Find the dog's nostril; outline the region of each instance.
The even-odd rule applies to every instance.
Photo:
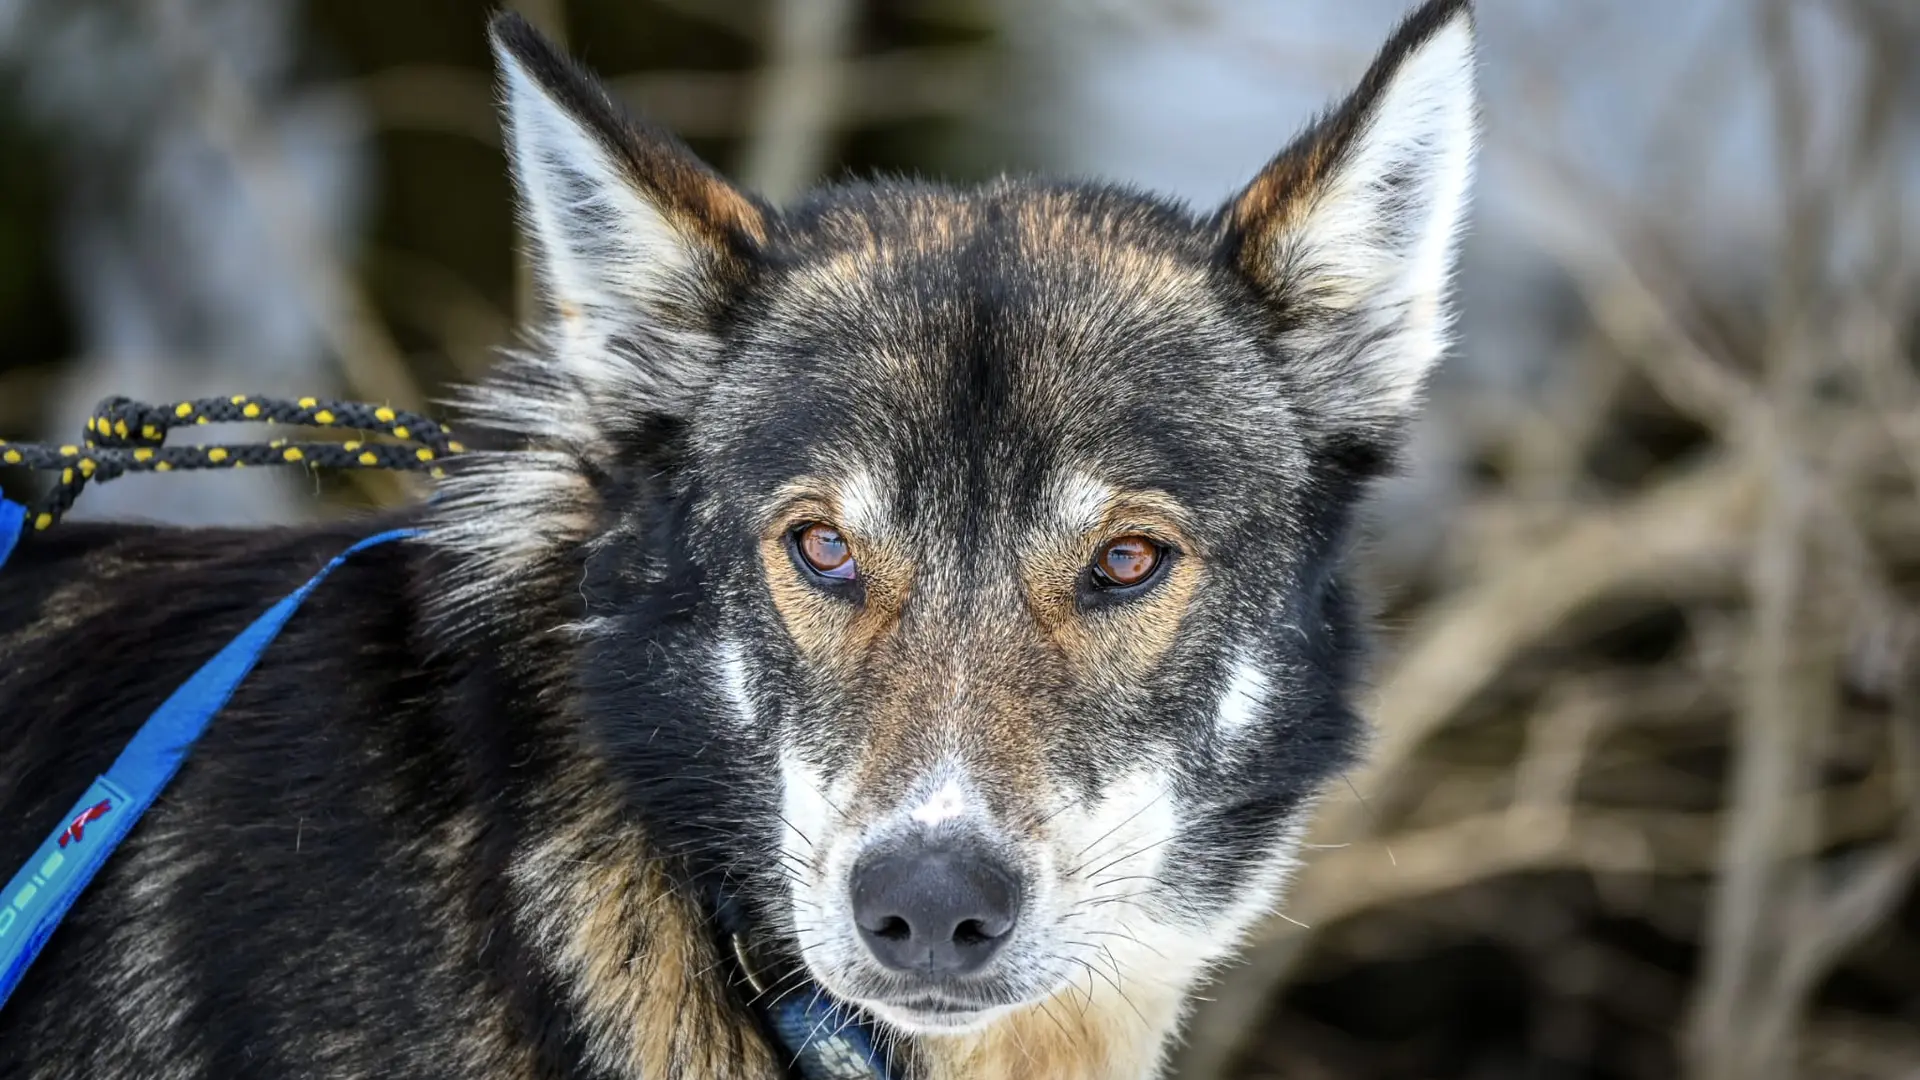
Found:
[[[954,932],[953,938],[956,944],[963,946],[968,946],[980,944],[995,936],[987,933],[978,919],[968,919],[960,923]]]
[[[899,847],[871,853],[857,864],[851,879],[854,919],[869,950],[887,968],[939,976],[968,974],[984,966],[1010,937],[1017,920],[1020,892],[1016,874],[1001,861],[971,848],[931,847]]]

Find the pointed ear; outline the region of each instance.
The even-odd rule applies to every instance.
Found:
[[[509,151],[523,226],[550,321],[546,338],[549,392],[571,389],[583,410],[681,414],[708,379],[714,359],[713,324],[767,238],[768,214],[754,200],[725,181],[670,134],[633,121],[614,103],[600,83],[564,56],[518,15],[498,15],[489,28],[499,72]]]
[[[1272,303],[1286,361],[1339,444],[1374,458],[1389,449],[1416,408],[1426,377],[1446,348],[1451,322],[1448,288],[1467,205],[1477,138],[1473,26],[1469,0],[1431,0],[1398,28],[1351,96],[1276,157],[1221,213],[1228,255]]]

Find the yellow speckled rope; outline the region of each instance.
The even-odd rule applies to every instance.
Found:
[[[446,427],[418,414],[370,404],[302,398],[295,401],[250,395],[236,395],[153,406],[118,397],[104,400],[89,419],[83,444],[56,446],[0,441],[0,464],[60,473],[60,481],[30,517],[27,528],[44,531],[59,521],[89,482],[110,480],[127,473],[297,464],[322,468],[362,468],[440,472],[439,462],[464,450]],[[164,447],[165,434],[174,428],[228,422],[253,422],[366,432],[391,437],[400,443],[359,439],[338,442],[297,442],[285,438],[261,444]]]

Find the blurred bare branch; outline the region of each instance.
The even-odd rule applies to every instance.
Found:
[[[852,0],[785,0],[774,5],[768,43],[768,62],[759,77],[748,141],[738,173],[747,185],[777,203],[793,198],[823,174],[848,89],[843,60],[850,53],[859,6]]]

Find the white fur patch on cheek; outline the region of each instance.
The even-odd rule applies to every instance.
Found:
[[[728,702],[732,706],[735,720],[744,727],[751,726],[755,720],[755,710],[747,683],[744,655],[739,642],[730,639],[722,642],[717,651],[720,686]]]
[[[1098,890],[1085,918],[1074,922],[1070,936],[1100,941],[1097,954],[1084,957],[1124,974],[1125,996],[1136,1003],[1161,1002],[1174,1015],[1185,1009],[1192,986],[1209,970],[1238,951],[1248,932],[1274,911],[1297,864],[1296,854],[1309,814],[1305,809],[1286,827],[1267,855],[1240,868],[1240,884],[1227,908],[1208,913],[1197,923],[1192,912],[1173,915],[1166,906],[1150,902],[1150,896],[1137,896],[1124,902],[1099,903],[1109,890]],[[1179,854],[1163,856],[1154,867],[1109,871],[1101,876],[1126,874],[1133,893],[1150,893],[1152,886],[1140,880],[1139,875],[1161,875],[1160,865],[1180,858]]]
[[[784,750],[779,757],[783,807],[782,850],[797,859],[801,865],[818,866],[825,861],[826,851],[823,846],[830,842],[829,832],[837,816],[828,797],[826,778],[798,755]]]
[[[926,800],[909,811],[909,816],[918,823],[931,827],[964,815],[967,811],[967,802],[964,791],[954,781],[948,780]]]
[[[838,808],[853,797],[850,780],[836,787],[824,774],[789,748],[780,752],[779,770],[782,787],[780,873],[788,880],[793,931],[807,967],[829,987],[858,961],[862,948],[854,934],[851,895],[845,884],[859,849],[859,830],[847,823]]]
[[[1111,782],[1089,809],[1079,814],[1062,815],[1054,836],[1062,851],[1065,874],[1097,887],[1127,875],[1149,875],[1155,872],[1179,826],[1179,816],[1173,789],[1173,778],[1161,770],[1144,767]]]
[[[1287,883],[1300,865],[1299,850],[1312,816],[1312,800],[1298,809],[1266,856],[1244,870],[1233,904],[1214,918],[1203,937],[1209,944],[1201,951],[1211,960],[1228,954],[1237,949],[1248,933],[1269,915],[1280,910]]]
[[[1144,766],[1113,780],[1093,798],[1056,810],[1049,826],[1048,855],[1033,905],[1036,925],[1047,925],[1045,951],[1102,967],[1123,985],[1126,998],[1154,1009],[1162,991],[1183,992],[1193,971],[1191,933],[1168,913],[1180,903],[1163,881],[1166,864],[1182,856],[1172,849],[1182,824],[1173,776],[1162,769]],[[1059,971],[1062,979],[1077,979],[1085,970],[1068,960]],[[1105,994],[1099,984],[1083,988],[1090,1000]],[[1119,1015],[1134,1016],[1133,1008],[1114,1003]]]
[[[1269,678],[1245,655],[1236,658],[1230,671],[1228,682],[1219,700],[1216,713],[1216,726],[1221,734],[1230,736],[1238,734],[1256,723],[1267,700],[1270,688]]]

